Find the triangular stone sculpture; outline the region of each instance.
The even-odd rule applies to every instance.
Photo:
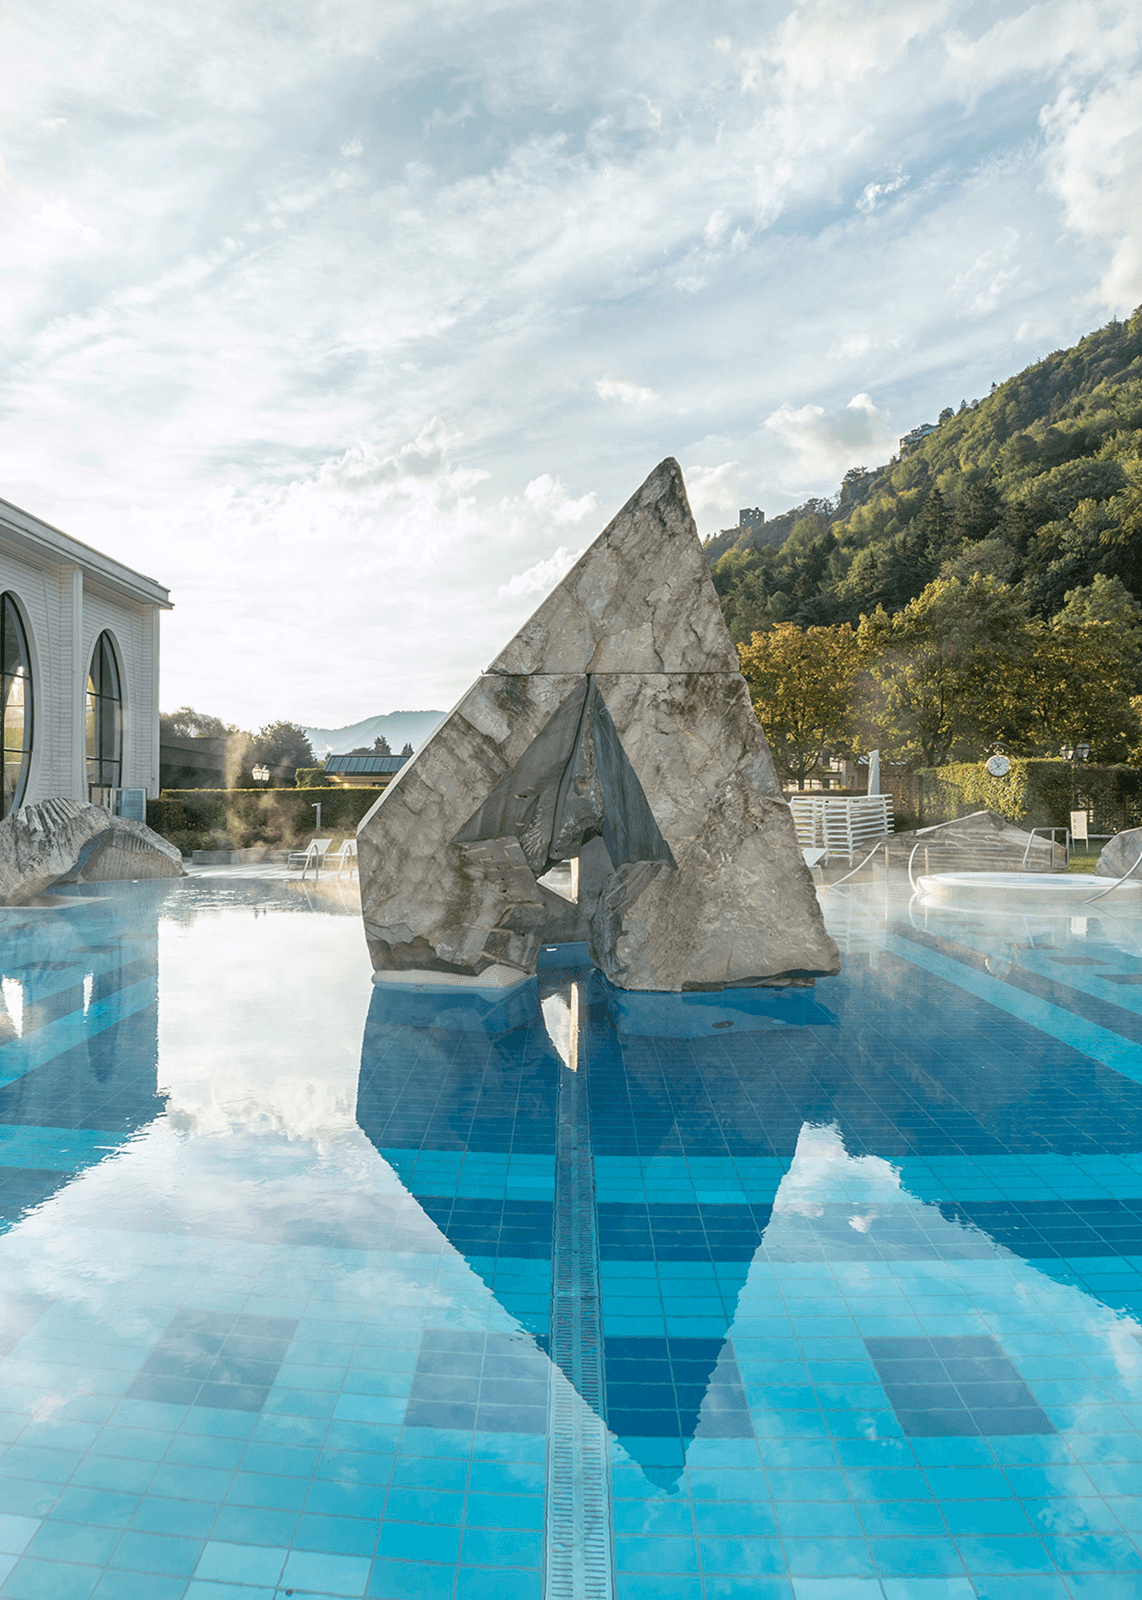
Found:
[[[839,955],[829,938],[711,580],[675,460],[658,467],[385,792],[358,829],[362,907],[369,949],[377,975],[400,979],[431,973],[440,981],[507,984],[529,976],[541,944],[586,939],[595,964],[620,988],[671,991],[807,981],[839,970]],[[536,880],[564,859],[574,861],[572,902]]]

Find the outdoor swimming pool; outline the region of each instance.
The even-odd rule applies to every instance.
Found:
[[[547,951],[538,983],[503,995],[372,986],[353,890],[217,877],[104,887],[63,910],[1,910],[0,1062],[0,1596],[36,1600],[264,1600],[284,1594],[413,1600],[770,1600],[1142,1597],[1142,926],[1128,909],[1051,916],[917,908],[877,887],[824,895],[846,971],[812,989],[673,997],[617,994],[566,948]]]

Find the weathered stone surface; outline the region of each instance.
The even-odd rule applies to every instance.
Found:
[[[60,798],[22,807],[0,821],[0,903],[14,904],[27,901],[59,882],[99,882],[176,877],[184,874],[178,850],[142,823],[116,817],[104,808]]]
[[[1142,828],[1121,831],[1106,841],[1095,869],[1098,875],[1114,879],[1120,879],[1127,875],[1132,878],[1142,878]]]
[[[928,846],[930,853],[939,850],[938,862],[933,858],[932,867],[944,872],[960,870],[1009,870],[1064,871],[1066,866],[1066,852],[1061,844],[1052,844],[1048,836],[1031,834],[994,811],[983,810],[946,822],[892,836],[893,844]],[[923,870],[923,850],[916,852],[914,871]]]
[[[666,462],[651,478],[378,801],[358,830],[362,908],[370,951],[377,973],[443,972],[489,984],[532,973],[541,943],[587,939],[595,962],[617,986],[666,991],[804,980],[839,969],[773,768],[717,604],[675,462]],[[572,903],[536,880],[565,858],[575,858],[577,893]]]
[[[738,657],[724,622],[690,511],[679,465],[669,458],[655,470],[487,670],[510,675],[557,673],[739,672]]]

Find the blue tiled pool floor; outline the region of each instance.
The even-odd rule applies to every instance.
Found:
[[[10,1600],[265,1600],[286,1594],[412,1600],[541,1600],[554,1543],[568,1537],[567,1484],[585,1464],[558,1432],[568,1407],[604,1421],[605,1572],[584,1568],[582,1599],[1042,1600],[1142,1596],[1142,1008],[1134,926],[1116,917],[1023,920],[928,913],[866,893],[830,897],[846,971],[812,991],[634,997],[616,995],[568,949],[549,953],[538,983],[504,995],[372,987],[354,906],[281,884],[219,879],[107,888],[77,908],[0,914],[0,1595]],[[553,1267],[572,1151],[590,1174],[594,1204],[579,1231],[605,1380],[597,1396],[552,1330]]]

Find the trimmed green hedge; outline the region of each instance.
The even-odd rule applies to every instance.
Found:
[[[187,855],[197,849],[217,850],[250,848],[257,846],[296,848],[315,834],[315,814],[310,789],[232,790],[164,790],[159,799],[147,802],[147,824]],[[361,820],[383,791],[377,788],[333,788],[321,790],[322,832],[336,838],[352,835]]]
[[[1023,826],[1068,826],[1072,809],[1087,809],[1091,816],[1090,832],[1105,835],[1142,825],[1142,771],[1124,766],[1096,766],[1059,759],[1012,759],[1009,773],[1000,779],[990,776],[984,763],[956,763],[920,771],[922,826],[947,821],[986,807]]]

